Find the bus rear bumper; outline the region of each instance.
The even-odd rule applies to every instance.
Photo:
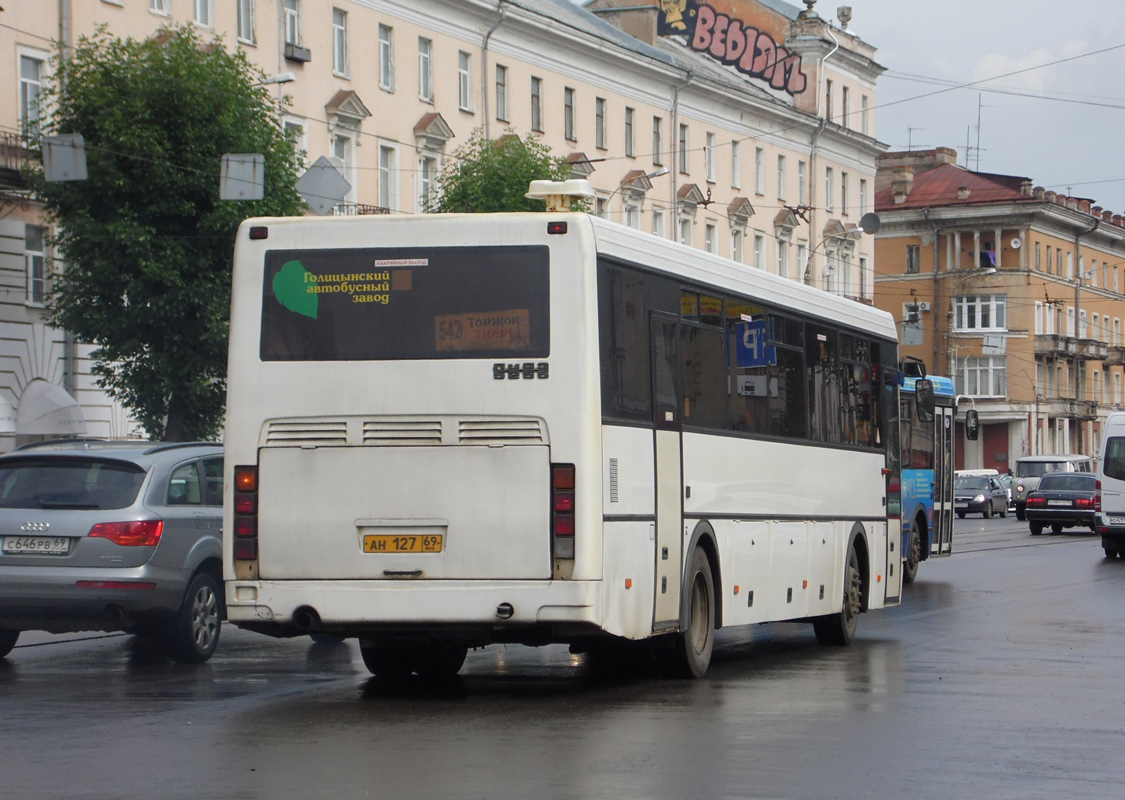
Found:
[[[277,636],[291,636],[323,631],[355,636],[378,631],[447,631],[466,630],[489,631],[489,639],[504,640],[503,630],[550,626],[571,626],[577,630],[600,625],[599,603],[602,584],[598,581],[431,581],[421,582],[399,581],[232,581],[226,582],[226,607],[228,620],[237,626]]]

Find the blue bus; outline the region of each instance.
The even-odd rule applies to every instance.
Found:
[[[956,397],[953,381],[949,378],[926,375],[924,362],[907,358],[902,364],[900,392],[901,416],[900,432],[903,576],[905,583],[914,582],[920,562],[932,557],[951,555],[953,532],[954,424]]]

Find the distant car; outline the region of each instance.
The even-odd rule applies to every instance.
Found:
[[[1013,507],[1014,503],[1012,491],[1012,486],[1015,478],[1010,474],[1003,474],[998,476],[998,479],[1003,487],[1006,489],[1008,496],[1008,504],[1010,510]]]
[[[954,510],[959,518],[963,518],[969,513],[981,513],[984,518],[990,518],[995,512],[1004,518],[1008,512],[1007,490],[999,483],[998,476],[986,475],[966,475],[956,478],[954,486]]]
[[[1094,472],[1094,462],[1090,456],[1077,454],[1050,454],[1023,457],[1017,460],[1014,479],[1012,486],[1012,496],[1017,518],[1021,521],[1025,519],[1026,500],[1029,494],[1037,487],[1039,479],[1044,475],[1056,472]]]
[[[221,551],[223,451],[221,445],[204,443],[178,444],[86,440],[37,444],[0,456],[0,658],[11,652],[21,631],[125,631],[161,639],[170,658],[183,663],[205,662],[217,649],[223,613]]]
[[[1035,490],[1026,499],[1026,514],[1031,533],[1040,534],[1048,525],[1054,533],[1061,533],[1064,528],[1080,526],[1096,531],[1096,475],[1088,472],[1058,472],[1042,476]]]

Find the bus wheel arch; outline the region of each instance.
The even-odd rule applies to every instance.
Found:
[[[853,526],[845,556],[843,593],[840,598],[841,606],[839,611],[811,619],[818,643],[829,645],[851,645],[856,633],[859,613],[868,610],[868,600],[870,589],[870,569],[868,545],[865,531],[859,522]]]
[[[702,549],[709,561],[714,588],[715,618],[715,630],[721,629],[723,622],[723,591],[717,537],[711,524],[706,521],[699,521],[689,538],[685,553],[685,582],[690,568],[690,558],[697,549]],[[689,597],[685,590],[681,604],[681,628],[686,622],[686,610]]]

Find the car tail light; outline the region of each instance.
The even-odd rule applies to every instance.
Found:
[[[83,580],[75,583],[77,588],[110,589],[143,590],[152,590],[156,588],[157,583],[149,581],[105,581]]]
[[[574,558],[575,512],[575,466],[571,464],[551,464],[551,512],[554,553],[557,558]]]
[[[1076,508],[1097,510],[1097,503],[1095,498],[1077,498],[1075,502]]]
[[[1095,487],[1094,508],[1096,512],[1102,512],[1102,485],[1099,479],[1095,483]]]
[[[1039,508],[1046,507],[1047,503],[1045,498],[1040,496],[1033,495],[1028,497],[1027,502],[1027,507],[1032,508]]]
[[[92,538],[105,538],[114,543],[121,546],[156,546],[161,539],[163,528],[163,520],[143,520],[135,521],[100,523],[93,526],[87,535]]]
[[[235,498],[234,503],[233,536],[233,558],[237,561],[255,561],[258,557],[258,471],[256,466],[236,466],[234,472]]]

